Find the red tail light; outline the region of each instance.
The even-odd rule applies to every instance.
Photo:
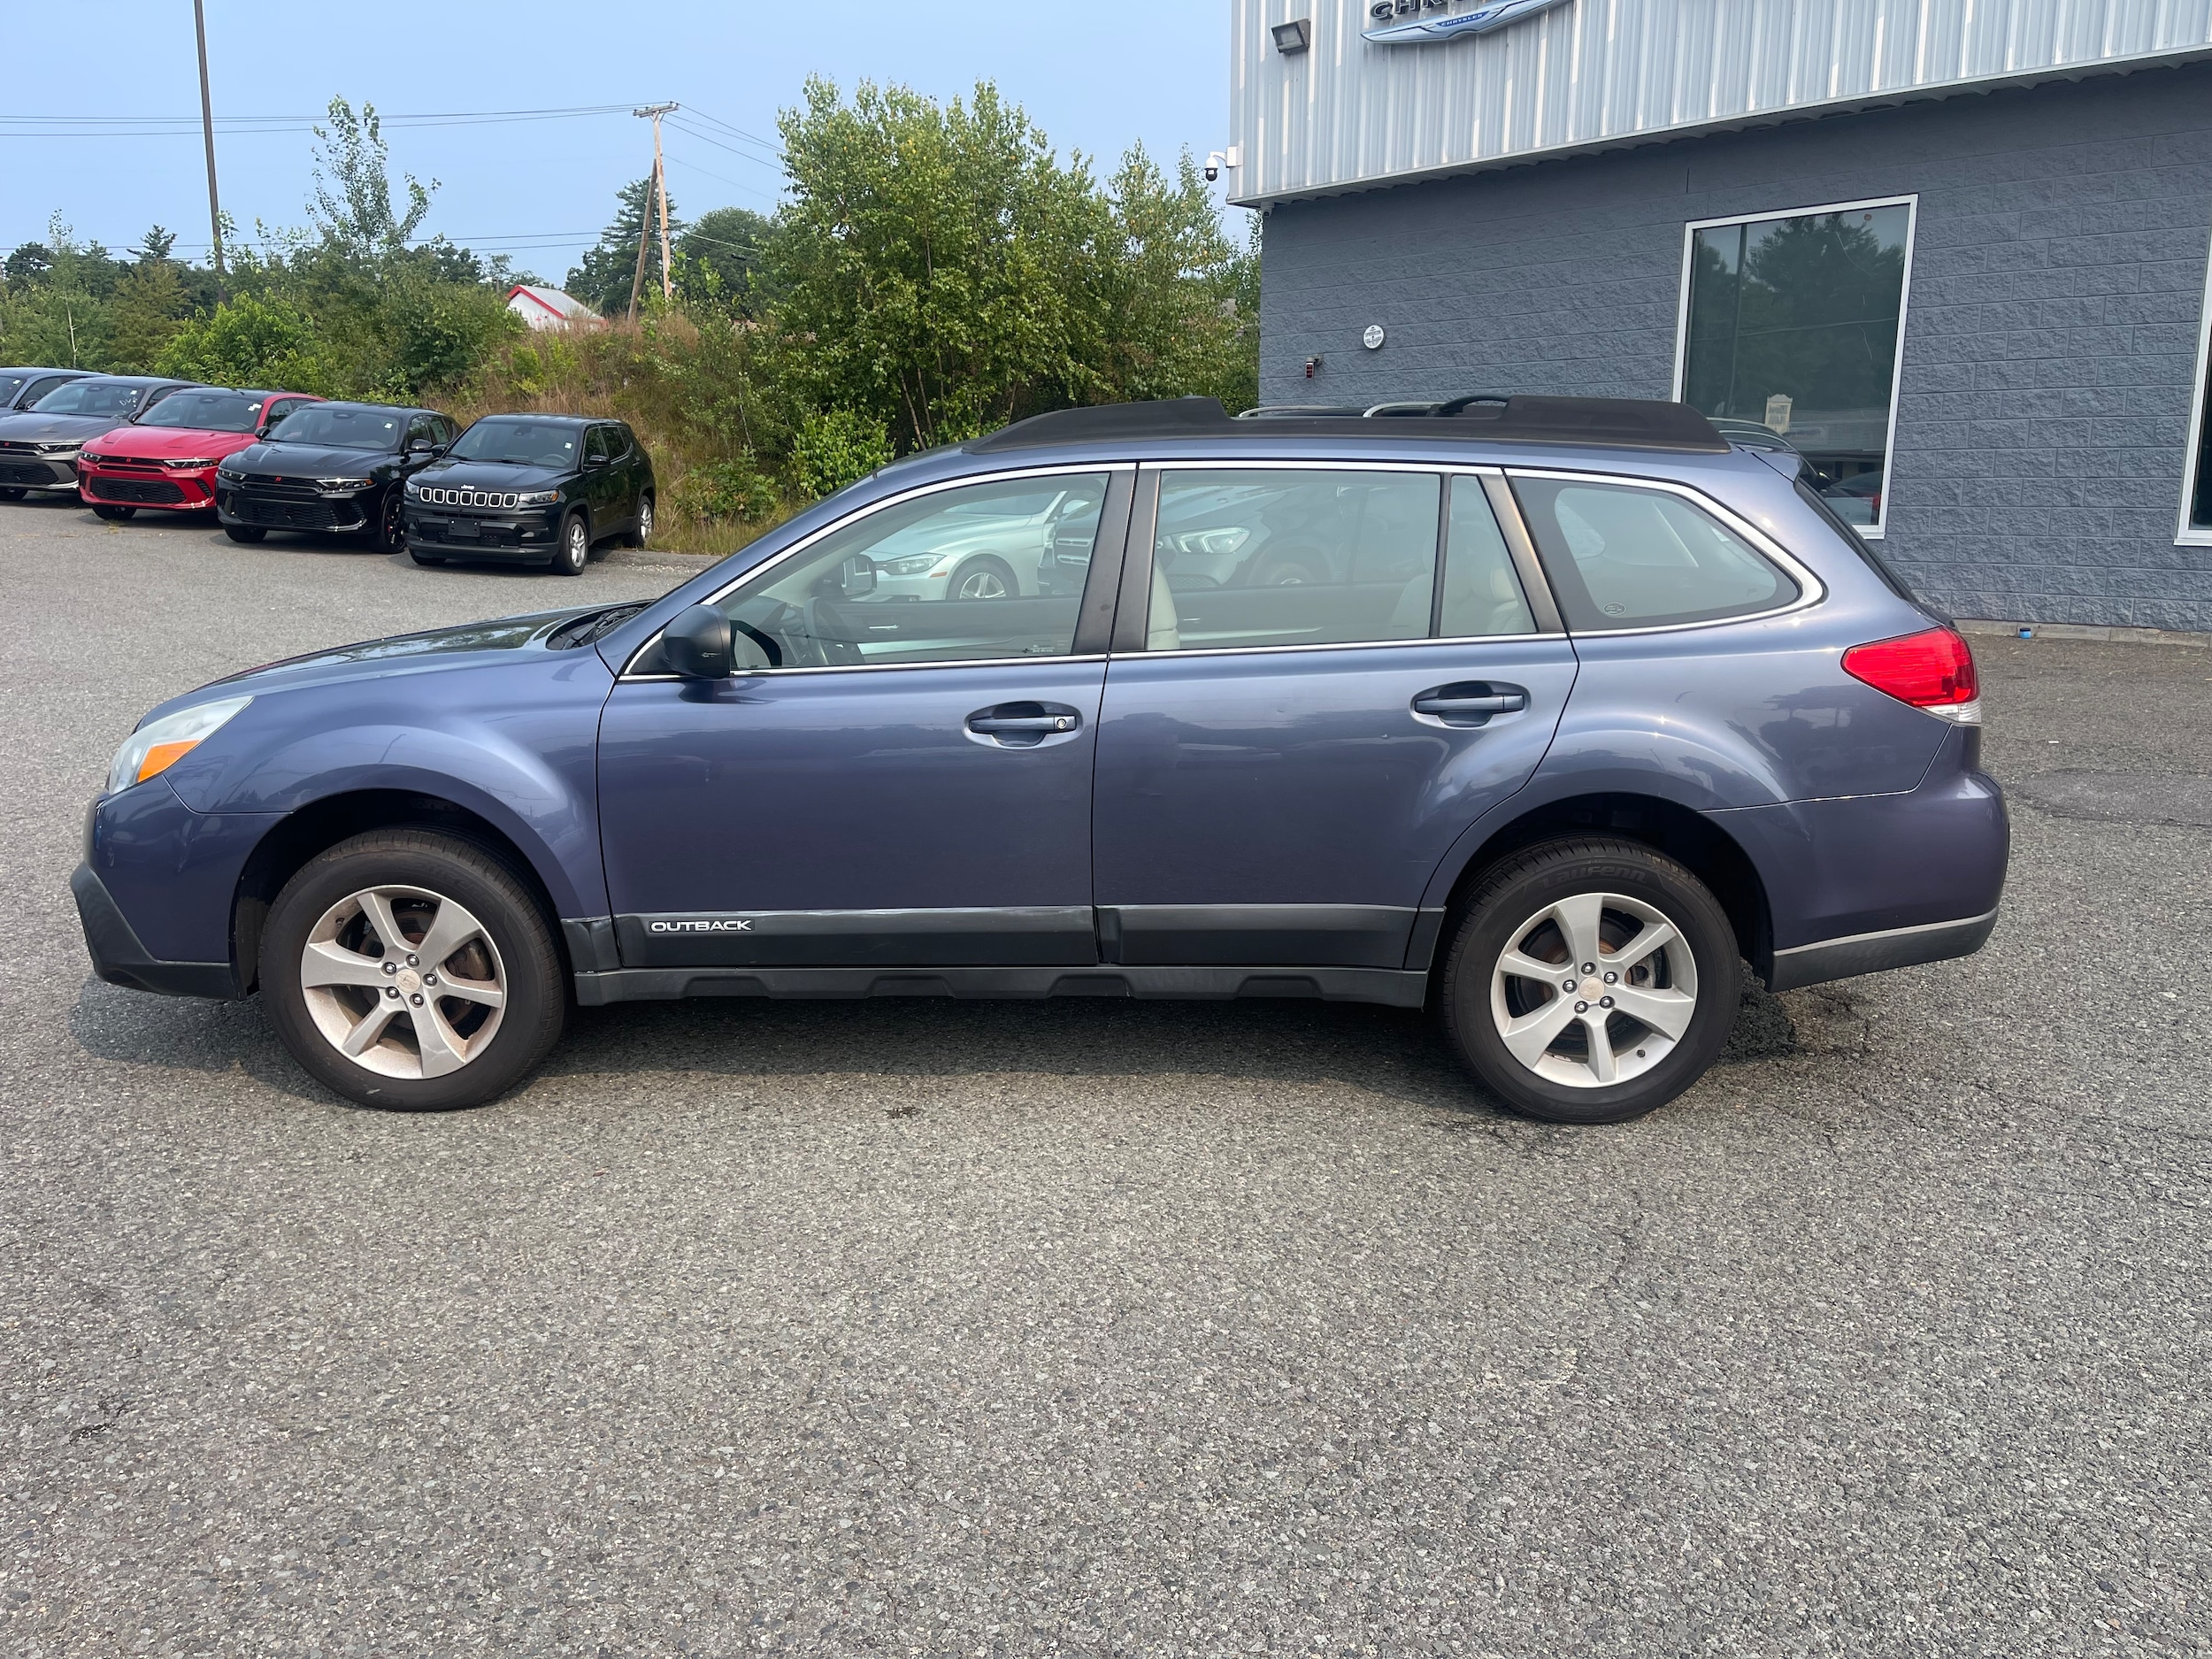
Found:
[[[1914,706],[1945,713],[1976,703],[1978,693],[1978,674],[1967,640],[1949,627],[1936,627],[1920,633],[1854,647],[1845,652],[1840,662],[1846,672],[1886,694]]]

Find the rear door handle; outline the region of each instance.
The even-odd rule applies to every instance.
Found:
[[[1471,685],[1442,687],[1417,695],[1410,704],[1415,712],[1450,725],[1472,726],[1485,725],[1493,715],[1524,711],[1530,705],[1527,693],[1517,687]]]

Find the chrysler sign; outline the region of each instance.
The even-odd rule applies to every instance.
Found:
[[[1384,44],[1416,44],[1490,33],[1565,4],[1567,0],[1486,0],[1471,9],[1455,12],[1447,10],[1454,0],[1372,0],[1367,10],[1368,23],[1363,33],[1366,40]]]

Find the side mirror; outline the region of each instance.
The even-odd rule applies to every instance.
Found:
[[[408,442],[405,452],[410,455],[425,455],[436,453],[438,446],[434,440],[425,439],[416,439]]]
[[[733,671],[732,623],[724,612],[711,604],[695,604],[680,612],[664,629],[662,638],[663,654],[672,672],[686,679],[712,680],[728,678]]]
[[[872,594],[877,586],[877,568],[874,561],[866,555],[855,554],[843,560],[838,568],[838,586],[841,597],[849,600],[862,598]]]

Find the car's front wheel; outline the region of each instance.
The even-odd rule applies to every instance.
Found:
[[[134,518],[136,509],[131,506],[101,502],[91,503],[92,510],[96,516],[104,520],[113,522],[125,522]]]
[[[1696,1082],[1717,1056],[1733,1024],[1741,988],[1740,956],[1729,918],[1707,887],[1678,862],[1639,843],[1577,838],[1539,844],[1513,856],[1483,880],[1448,943],[1441,988],[1442,1011],[1455,1049],[1486,1087],[1517,1111],[1556,1123],[1594,1124],[1625,1121],[1661,1106]]]
[[[257,970],[265,1006],[286,1048],[318,1081],[362,1104],[399,1110],[436,1110],[479,1105],[511,1087],[536,1065],[559,1036],[566,1012],[559,956],[539,906],[506,864],[466,841],[422,830],[396,829],[365,833],[321,853],[288,881],[268,913]]]
[[[972,559],[958,567],[949,585],[951,597],[963,600],[986,600],[1018,596],[1019,585],[1011,568],[996,557],[986,556]]]
[[[227,525],[223,527],[227,537],[234,542],[244,544],[257,544],[265,541],[267,533],[265,527],[242,525]]]
[[[400,485],[395,484],[387,490],[372,532],[372,543],[377,551],[388,554],[401,551],[404,545],[403,503]]]
[[[584,513],[580,511],[570,514],[563,522],[559,544],[550,561],[550,568],[555,573],[570,576],[580,576],[588,566],[590,556],[590,534]]]

